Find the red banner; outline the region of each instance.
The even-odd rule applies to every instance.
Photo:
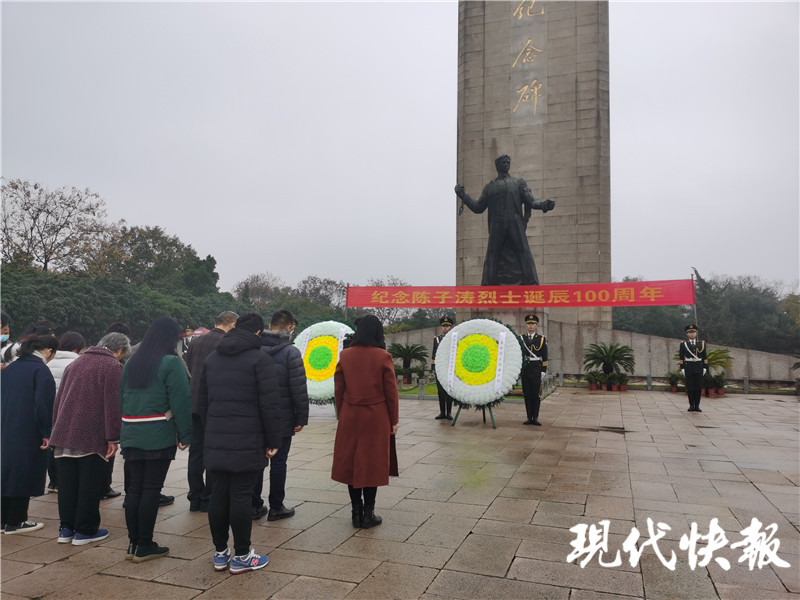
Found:
[[[347,307],[388,307],[429,308],[447,307],[484,308],[491,307],[502,308],[569,307],[691,305],[695,303],[693,280],[682,280],[564,285],[517,286],[491,286],[357,287],[347,287]]]

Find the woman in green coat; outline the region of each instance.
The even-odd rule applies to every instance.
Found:
[[[168,555],[169,549],[153,542],[153,531],[157,515],[159,495],[177,448],[187,449],[191,438],[191,398],[187,369],[175,350],[183,329],[170,317],[159,317],[149,327],[137,351],[126,364],[123,370],[121,400],[122,425],[120,443],[122,454],[128,466],[129,481],[126,486],[125,515],[129,538],[128,557],[135,562],[142,562]]]

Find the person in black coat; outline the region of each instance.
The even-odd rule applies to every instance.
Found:
[[[541,388],[541,382],[546,373],[548,364],[548,349],[545,336],[538,334],[539,318],[534,314],[528,314],[525,318],[527,333],[521,336],[524,352],[525,361],[521,375],[527,419],[523,424],[541,426],[538,417],[541,400],[540,394]]]
[[[43,495],[47,465],[49,439],[51,435],[53,407],[55,396],[55,381],[46,363],[52,359],[58,348],[58,340],[51,334],[38,335],[32,334],[21,339],[17,352],[17,359],[1,371],[1,406],[2,462],[0,467],[2,494],[0,507],[2,511],[2,529],[6,534],[10,534],[41,529],[44,524],[28,521],[29,497]]]
[[[238,316],[234,311],[224,311],[216,318],[214,328],[206,334],[198,337],[190,342],[184,358],[190,374],[190,388],[192,399],[192,442],[189,448],[189,458],[187,468],[187,476],[189,487],[187,498],[190,502],[190,511],[194,512],[199,511],[207,512],[210,494],[210,483],[204,481],[203,452],[204,432],[201,420],[198,413],[198,393],[203,365],[207,357],[216,350],[224,335],[234,327]]]
[[[204,362],[198,393],[198,411],[205,430],[204,464],[212,487],[208,511],[209,524],[215,548],[214,565],[217,570],[229,569],[233,573],[262,568],[268,561],[267,555],[258,555],[250,548],[252,524],[251,499],[257,477],[281,446],[283,425],[280,418],[278,384],[272,358],[261,350],[261,332],[264,327],[263,319],[255,312],[237,318],[236,327],[227,333],[215,351]],[[229,526],[234,534],[234,557],[228,548]]]
[[[269,327],[261,334],[262,351],[271,356],[275,366],[280,393],[279,408],[283,425],[283,441],[277,454],[270,459],[270,467],[269,510],[265,509],[261,496],[263,485],[263,471],[259,476],[254,490],[253,501],[253,520],[260,518],[266,513],[270,522],[290,517],[295,514],[295,509],[284,507],[287,461],[293,435],[300,432],[308,422],[309,406],[306,374],[302,356],[298,348],[293,345],[291,341],[296,321],[289,310],[278,310],[272,316]]]
[[[681,371],[684,376],[689,403],[688,412],[703,412],[699,407],[702,390],[702,379],[706,372],[708,365],[706,342],[697,339],[697,325],[691,324],[685,327],[687,338],[681,345],[679,349],[679,363]]]

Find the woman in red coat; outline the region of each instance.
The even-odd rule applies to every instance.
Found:
[[[374,515],[377,486],[388,485],[390,466],[390,435],[396,434],[398,426],[398,392],[392,356],[385,350],[384,334],[381,322],[372,314],[359,319],[350,347],[342,352],[335,373],[335,399],[339,423],[336,434],[333,458],[332,479],[348,485],[352,506],[353,527],[369,528],[382,522],[381,517]]]

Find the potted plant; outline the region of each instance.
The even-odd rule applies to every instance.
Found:
[[[680,382],[681,376],[680,371],[672,371],[667,373],[667,380],[673,393],[677,393],[678,389],[678,383]]]
[[[617,378],[619,387],[619,391],[623,392],[627,391],[629,379],[629,376],[625,373],[618,373]]]
[[[590,344],[584,354],[584,368],[600,368],[604,374],[608,374],[614,372],[618,373],[622,370],[632,374],[634,372],[635,362],[632,347],[625,345],[600,343],[602,344]]]
[[[601,372],[597,372],[598,389],[602,391],[607,389],[607,379],[609,377],[605,374]]]
[[[590,344],[584,353],[584,369],[595,368],[600,368],[605,377],[608,390],[615,389],[618,384],[617,376],[623,371],[633,374],[635,365],[633,350],[630,346],[613,343],[611,344],[599,343],[601,344]]]
[[[705,397],[710,397],[715,395],[715,391],[716,387],[713,376],[709,368],[703,376],[702,381],[702,387],[704,391]]]
[[[600,374],[596,371],[589,371],[586,375],[586,381],[589,385],[589,391],[593,391],[597,389],[597,376]]]
[[[619,387],[618,386],[618,381],[619,381],[617,373],[612,372],[606,375],[607,387],[607,391],[618,391]]]
[[[725,371],[722,371],[716,375],[712,377],[716,390],[716,395],[722,397],[720,396],[724,396],[725,392],[726,375]]]
[[[417,361],[422,364],[424,370],[427,361],[428,353],[426,348],[419,344],[411,344],[407,345],[398,343],[394,343],[389,346],[388,351],[394,359],[400,359],[402,362],[401,372],[403,376],[405,384],[410,384],[412,371],[411,366],[412,361]]]

